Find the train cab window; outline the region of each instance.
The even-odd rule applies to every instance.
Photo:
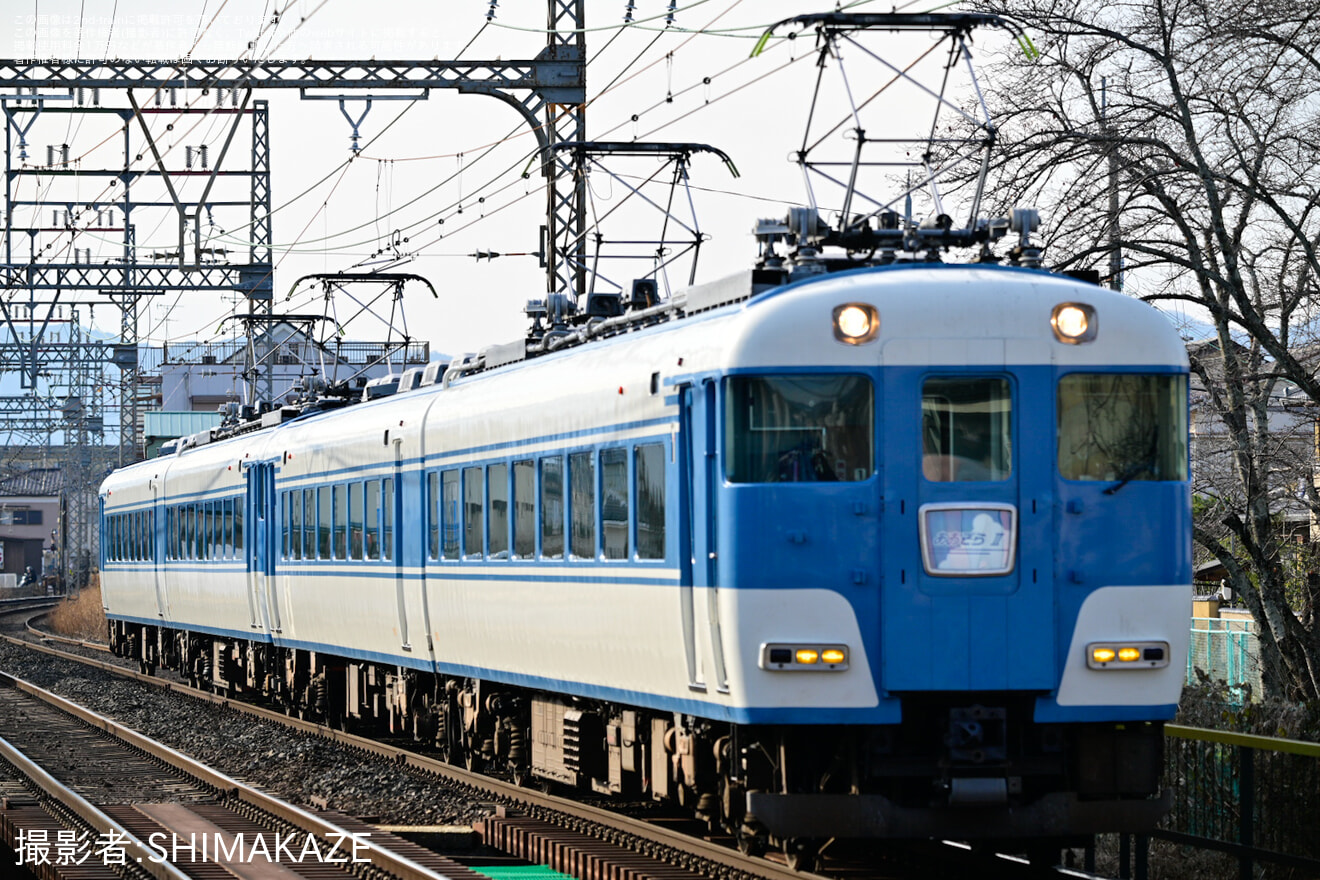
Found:
[[[317,558],[322,559],[332,559],[331,542],[333,515],[333,501],[331,487],[327,486],[317,488],[317,508],[318,514],[317,537]]]
[[[642,559],[665,559],[665,457],[663,444],[638,445],[635,450],[636,514],[636,536],[637,558]]]
[[[459,524],[460,498],[460,488],[459,471],[449,470],[442,473],[442,496],[443,558],[447,560],[457,560],[461,557]]]
[[[923,384],[921,418],[922,444],[922,473],[928,481],[943,482],[1004,481],[1010,477],[1012,456],[1011,437],[1012,398],[1009,382],[1004,378],[977,376],[928,378]]]
[[[1128,482],[1133,481],[1180,481],[1188,478],[1187,422],[1187,384],[1184,376],[1121,374],[1072,374],[1061,377],[1058,388],[1058,468],[1063,479]]]
[[[368,480],[365,485],[365,524],[366,558],[371,560],[380,559],[379,528],[380,500],[380,484],[378,480]]]
[[[384,559],[388,560],[393,559],[394,535],[394,478],[387,478],[382,481],[382,554]]]
[[[427,475],[427,509],[428,547],[428,558],[433,560],[440,559],[440,517],[442,509],[439,487],[439,472],[432,472]]]
[[[463,469],[463,549],[464,559],[481,559],[484,551],[483,540],[483,495],[484,469],[479,467]]]
[[[494,559],[507,559],[509,555],[509,507],[508,466],[504,464],[492,464],[487,468],[488,486],[488,532],[489,558]]]
[[[535,557],[535,471],[534,462],[528,460],[513,462],[513,557],[517,559],[529,559]]]
[[[871,381],[859,375],[816,375],[736,376],[725,380],[726,466],[728,480],[737,483],[757,483],[867,480],[872,474],[874,437],[873,391]]]
[[[574,559],[592,559],[596,558],[595,503],[596,492],[593,455],[589,452],[569,455],[571,542],[570,551]]]
[[[564,537],[564,520],[565,516],[563,474],[564,462],[562,456],[541,458],[540,512],[541,556],[546,559],[558,560],[563,559],[565,546]]]
[[[627,461],[627,450],[620,448],[603,449],[600,455],[601,477],[601,527],[604,559],[627,559],[629,547],[629,503]]]
[[[347,486],[341,484],[332,487],[333,508],[332,531],[332,556],[336,559],[348,559],[347,540]]]
[[[362,483],[349,483],[347,486],[349,558],[356,560],[363,560],[363,536]]]

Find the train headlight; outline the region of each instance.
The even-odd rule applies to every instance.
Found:
[[[1088,667],[1094,669],[1147,669],[1168,667],[1170,659],[1169,643],[1161,641],[1122,641],[1124,642],[1094,643],[1087,645],[1086,654]]]
[[[1080,303],[1062,303],[1054,307],[1051,318],[1051,325],[1057,340],[1070,344],[1078,344],[1094,341],[1097,331],[1097,319],[1094,308],[1089,305]]]
[[[835,338],[847,344],[858,345],[871,341],[876,338],[879,328],[879,318],[876,309],[868,304],[850,303],[836,307],[833,312],[833,325]]]
[[[842,671],[848,669],[848,649],[846,645],[836,644],[766,643],[761,645],[759,664],[760,668],[772,671],[817,671],[821,672]]]

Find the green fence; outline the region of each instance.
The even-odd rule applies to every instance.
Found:
[[[1172,795],[1172,810],[1150,836],[1184,846],[1221,851],[1237,859],[1240,879],[1252,880],[1259,864],[1300,871],[1311,877],[1320,873],[1320,744],[1166,724],[1164,786]],[[1146,836],[1138,836],[1132,849],[1136,871],[1129,871],[1128,842],[1125,838],[1119,876],[1144,880],[1147,872]]]
[[[1212,680],[1223,681],[1233,688],[1249,684],[1254,695],[1262,694],[1258,644],[1254,621],[1244,618],[1221,618],[1193,618],[1187,664],[1187,684],[1194,685],[1200,682],[1195,670],[1199,669],[1209,675]]]

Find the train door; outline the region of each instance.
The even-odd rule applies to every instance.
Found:
[[[382,546],[394,563],[394,578],[400,645],[403,651],[414,652],[414,638],[427,649],[427,660],[433,660],[424,579],[418,578],[408,579],[404,573],[405,531],[406,524],[426,524],[425,517],[405,517],[404,497],[406,486],[403,466],[402,437],[393,440],[395,459],[392,481],[386,481],[382,502],[383,534],[387,537]],[[425,481],[419,477],[416,485],[419,499],[425,491]],[[425,559],[427,535],[422,533],[420,558]]]
[[[281,632],[277,595],[275,591],[276,523],[274,479],[274,464],[270,462],[258,462],[248,465],[245,519],[248,531],[246,568],[248,580],[248,595],[252,626],[260,628],[267,632]]]
[[[1048,532],[1051,509],[1048,486],[1039,484],[1042,457],[1051,456],[1048,439],[1037,436],[1042,420],[1031,409],[1050,408],[1053,395],[1043,377],[993,367],[932,370],[897,366],[886,368],[884,575],[881,602],[882,687],[887,691],[1048,690],[1054,686],[1054,596]]]
[[[159,618],[169,619],[170,612],[168,604],[166,574],[162,562],[164,555],[165,508],[162,502],[160,481],[157,479],[150,482],[152,493],[152,503],[146,524],[149,529],[148,537],[153,581]]]
[[[728,692],[718,607],[719,571],[716,527],[719,477],[716,427],[718,415],[716,380],[706,379],[696,385],[680,386],[682,405],[680,414],[679,455],[681,464],[680,487],[684,520],[680,551],[682,578],[680,588],[680,614],[690,689],[705,691],[712,680],[718,692]]]

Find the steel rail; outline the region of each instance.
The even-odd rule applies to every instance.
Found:
[[[62,805],[100,834],[112,836],[118,846],[142,868],[158,880],[189,880],[188,875],[160,859],[158,854],[115,820],[49,774],[5,738],[0,737],[0,756],[26,777],[44,794]]]
[[[251,787],[161,743],[81,706],[8,673],[0,672],[0,683],[31,695],[56,708],[110,734],[125,743],[197,779],[216,790],[270,814],[329,843],[340,843],[357,839],[352,833],[320,817]],[[117,831],[125,834],[142,853],[158,855],[89,803],[54,780],[0,737],[0,750],[8,758],[11,751],[20,760],[25,762],[24,772],[35,771],[49,781],[41,786],[95,827],[94,816],[102,817],[101,821],[113,823]],[[448,880],[445,876],[385,849],[369,846],[364,853],[376,867],[403,880]],[[156,864],[144,855],[143,866],[160,880],[186,880],[187,875],[170,866],[168,872],[156,873]],[[55,789],[46,788],[52,782]]]
[[[290,717],[280,712],[195,689],[181,682],[172,682],[102,661],[77,655],[7,635],[0,635],[5,641],[216,704],[389,759],[402,766],[410,767],[505,799],[519,806],[553,811],[581,821],[607,826],[706,860],[726,869],[743,872],[772,880],[810,880],[817,875],[793,870],[761,858],[742,854],[722,845],[564,798],[522,787],[463,769],[428,756],[312,722]]]

